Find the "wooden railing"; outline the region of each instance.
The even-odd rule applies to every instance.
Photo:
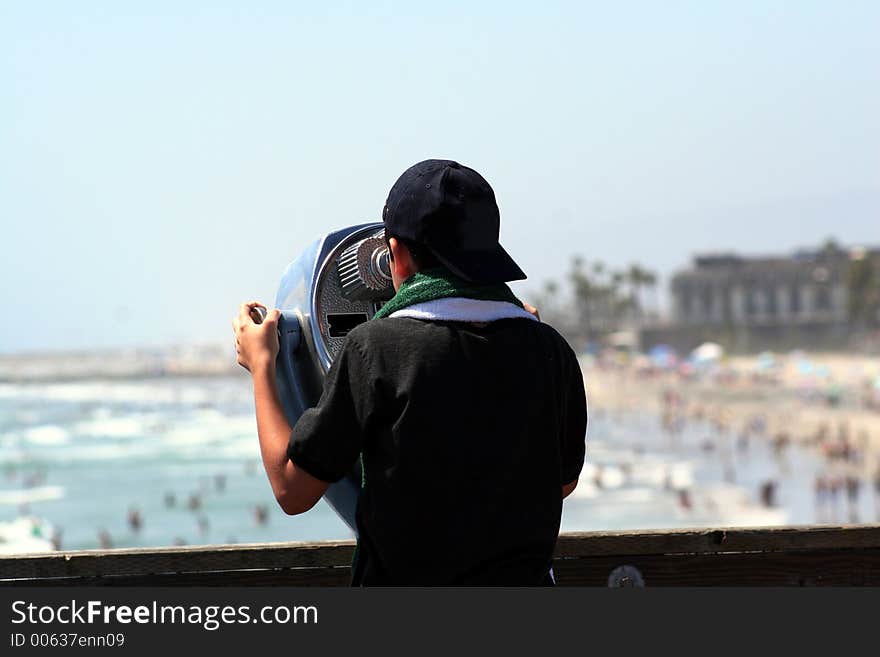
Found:
[[[880,525],[869,526],[572,533],[560,534],[553,568],[559,585],[592,586],[728,586],[880,585]],[[349,584],[354,541],[328,541],[217,546],[204,546],[139,549],[91,550],[0,557],[0,585],[65,585],[235,585],[336,586]]]

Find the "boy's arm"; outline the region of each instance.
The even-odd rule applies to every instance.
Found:
[[[284,413],[277,389],[274,360],[269,365],[256,368],[252,371],[253,378],[258,434],[263,464],[277,502],[286,513],[292,515],[302,513],[312,508],[325,493],[330,484],[314,477],[295,465],[286,455],[291,429]]]
[[[241,304],[238,316],[233,319],[238,362],[252,374],[259,441],[263,464],[276,500],[285,512],[292,515],[304,512],[312,508],[323,495],[330,484],[314,477],[295,465],[287,456],[287,449],[291,428],[284,413],[277,388],[275,372],[275,363],[278,351],[277,325],[280,315],[278,310],[270,311],[262,323],[255,323],[250,312],[255,308],[266,308],[257,302]]]

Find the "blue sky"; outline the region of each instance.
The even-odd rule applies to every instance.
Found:
[[[564,274],[574,253],[620,266],[636,260],[667,275],[700,250],[784,251],[835,236],[844,243],[880,243],[880,2],[737,2],[426,3],[0,2],[0,212],[2,243],[0,303],[10,313],[0,329],[0,352],[229,339],[229,320],[240,300],[272,300],[282,268],[319,234],[344,225],[378,218],[388,189],[402,170],[425,157],[452,157],[481,171],[494,187],[502,212],[502,242],[531,277],[515,289],[522,294]]]

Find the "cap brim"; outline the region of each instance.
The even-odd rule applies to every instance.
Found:
[[[453,273],[468,281],[480,284],[494,284],[518,280],[523,280],[528,277],[499,243],[496,248],[486,251],[456,251],[447,253],[432,247],[428,247],[439,261]]]

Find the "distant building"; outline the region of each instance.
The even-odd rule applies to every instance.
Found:
[[[721,339],[733,350],[844,347],[850,335],[849,325],[848,270],[852,257],[864,257],[866,250],[849,250],[830,244],[822,249],[798,251],[789,256],[771,256],[749,257],[731,254],[701,255],[695,257],[691,268],[677,273],[671,281],[672,316],[679,346],[685,347],[702,339]],[[880,253],[880,248],[866,252],[875,258]]]
[[[838,249],[821,251],[799,252],[790,257],[744,257],[732,255],[699,256],[694,259],[694,267],[674,275],[671,288],[676,320],[683,324],[746,326],[790,325],[802,323],[839,324],[847,321],[847,297],[846,270],[849,260],[848,253]]]

